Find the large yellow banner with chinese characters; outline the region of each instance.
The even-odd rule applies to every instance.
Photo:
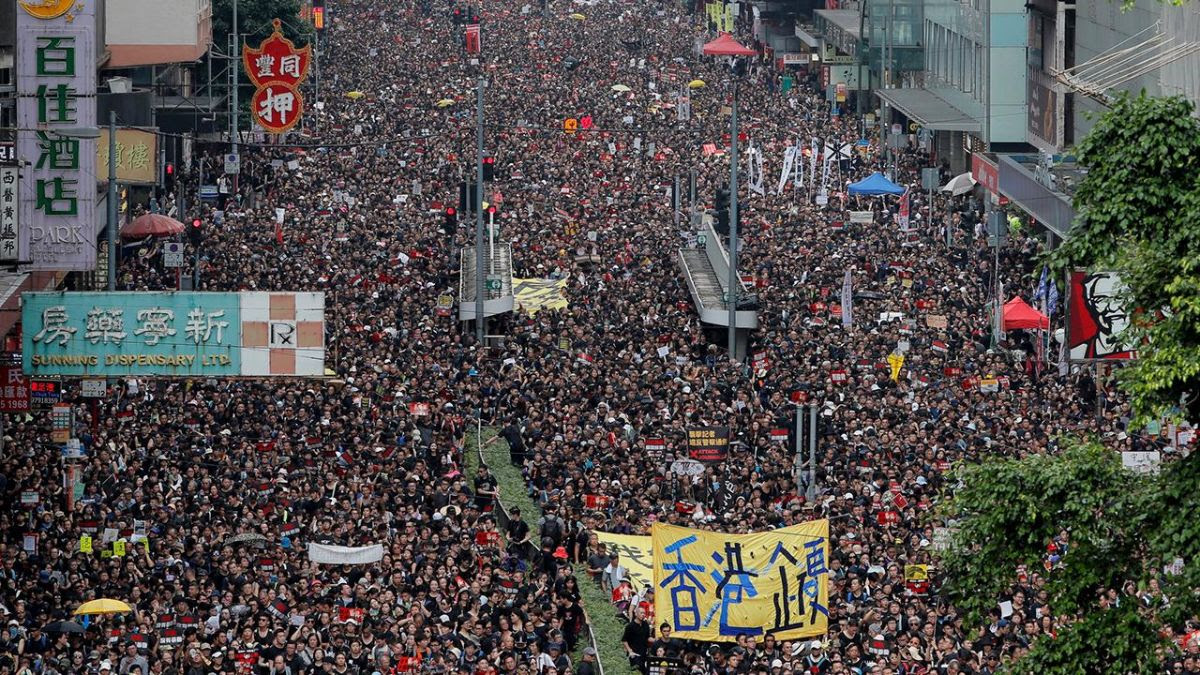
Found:
[[[565,309],[569,304],[564,294],[568,279],[512,278],[515,303],[518,310],[533,314],[543,309]]]
[[[116,171],[119,184],[158,184],[158,138],[156,133],[134,128],[118,128],[116,139]],[[109,130],[102,126],[100,137],[97,142],[97,170],[100,177],[106,180],[108,175],[109,147]]]
[[[773,531],[741,535],[717,533],[656,523],[652,529],[656,620],[670,622],[675,637],[705,641],[734,641],[741,635],[774,635],[779,641],[825,634],[828,626],[828,520],[819,520]]]
[[[618,553],[620,564],[625,567],[628,573],[628,578],[634,590],[638,592],[653,585],[652,546],[652,538],[648,536],[626,535],[614,534],[595,530],[593,531],[599,542],[605,544],[607,554]]]

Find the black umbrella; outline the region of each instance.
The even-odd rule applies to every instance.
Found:
[[[73,621],[57,621],[44,626],[43,631],[47,633],[59,633],[68,634],[72,633],[81,634],[85,633],[85,628],[81,625]]]

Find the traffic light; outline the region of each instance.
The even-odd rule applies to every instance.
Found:
[[[474,183],[469,184],[462,181],[459,185],[459,210],[465,212],[474,208],[478,196],[476,186]]]
[[[484,182],[490,182],[494,180],[495,170],[495,157],[491,156],[487,156],[482,159],[483,165],[483,176]]]
[[[199,246],[203,239],[202,222],[200,218],[195,218],[188,229],[187,234],[189,242],[194,246]]]
[[[457,228],[457,210],[453,207],[447,207],[444,212],[444,225],[448,232],[453,232],[453,230]]]
[[[723,188],[716,190],[715,201],[715,214],[716,224],[715,229],[717,233],[723,236],[728,235],[730,230],[730,190]]]
[[[318,31],[323,31],[325,28],[325,5],[324,0],[312,0],[312,18],[314,29]]]
[[[163,167],[163,190],[168,193],[173,192],[174,190],[175,176],[175,168],[173,163],[165,163]]]

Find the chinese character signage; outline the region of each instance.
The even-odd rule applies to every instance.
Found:
[[[729,427],[714,427],[691,428],[687,430],[687,439],[689,455],[692,459],[703,461],[721,461],[725,459],[728,451],[729,433]]]
[[[251,103],[254,118],[261,127],[272,133],[284,133],[293,127],[301,119],[305,102],[299,91],[299,85],[306,78],[311,58],[311,45],[298,50],[291,41],[282,36],[280,20],[274,19],[274,33],[261,43],[257,49],[243,45],[242,59],[247,74],[257,89]]]
[[[324,376],[324,295],[320,293],[206,293],[124,292],[118,293],[58,292],[23,294],[22,319],[24,328],[23,371],[31,376],[305,376]]]
[[[28,384],[19,365],[0,366],[0,413],[22,413],[30,411],[30,394]]]
[[[158,183],[158,135],[152,131],[132,128],[118,128],[116,143],[116,170],[119,184],[132,184],[153,185]],[[107,172],[109,150],[108,128],[104,127],[97,145],[97,164],[103,171]]]
[[[95,0],[51,0],[21,2],[22,11],[17,12],[17,100],[18,156],[26,162],[19,180],[18,259],[30,261],[34,270],[93,270],[96,264],[96,140],[57,135],[56,130],[70,128],[92,128],[96,126],[96,93]]]
[[[599,542],[605,545],[607,554],[617,554],[621,565],[628,571],[629,579],[634,590],[639,593],[644,589],[653,585],[652,544],[652,538],[647,536],[613,534],[596,530],[592,532]]]
[[[655,523],[652,529],[655,621],[669,622],[675,638],[708,641],[736,641],[739,636],[773,635],[780,641],[825,634],[828,624],[829,545],[827,519],[766,532],[740,535],[725,534]]]
[[[7,262],[14,262],[19,260],[18,252],[19,212],[18,195],[19,178],[17,166],[0,166],[0,261]]]

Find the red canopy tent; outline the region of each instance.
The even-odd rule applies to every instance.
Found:
[[[1019,297],[1015,297],[1003,306],[1003,330],[1026,329],[1048,329],[1050,325],[1050,319],[1032,307]]]
[[[703,53],[707,55],[730,56],[753,56],[757,54],[755,50],[746,47],[734,40],[732,36],[727,33],[721,33],[719,37],[703,46]]]

